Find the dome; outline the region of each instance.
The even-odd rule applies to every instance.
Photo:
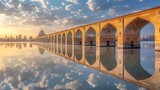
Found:
[[[39,35],[39,37],[44,36],[46,35],[44,31],[42,29],[39,33],[38,37]]]

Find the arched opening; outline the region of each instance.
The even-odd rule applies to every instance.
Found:
[[[51,39],[49,35],[48,38],[46,35],[46,41],[47,39],[46,43],[50,43]]]
[[[52,43],[54,43],[54,38],[52,34]]]
[[[54,36],[52,34],[51,38],[52,38],[51,44],[52,42],[51,47],[52,45],[52,51],[54,51]]]
[[[58,34],[58,52],[61,53],[61,34]]]
[[[52,47],[53,45],[53,51],[55,51],[55,35],[54,34],[52,39],[53,41]]]
[[[49,43],[52,43],[52,36],[50,36],[50,39]]]
[[[62,35],[58,34],[58,44],[61,44],[61,36]]]
[[[55,33],[55,52],[57,52],[57,35]]]
[[[62,44],[65,44],[65,33],[63,33],[62,36]]]
[[[76,45],[82,45],[82,32],[78,29],[75,34],[74,43]]]
[[[124,48],[126,48],[129,50],[124,50],[124,61],[126,70],[132,75],[135,79],[140,80],[146,79],[150,77],[154,74],[155,70],[155,53],[154,49],[155,49],[154,43],[155,37],[155,29],[154,25],[150,22],[141,18],[136,18],[126,26],[124,34]],[[132,69],[134,70],[131,70]]]
[[[82,32],[78,29],[75,34],[74,43],[75,44],[74,49],[74,53],[77,60],[80,61],[82,58]]]
[[[145,38],[149,39],[147,38],[152,39],[150,38],[154,39],[154,34],[153,36],[154,32],[152,35],[149,34],[145,36],[142,34],[147,33],[148,33],[152,31],[153,33],[155,29],[152,30],[146,29],[145,32],[141,32],[144,30],[142,29],[149,25],[153,25],[151,26],[154,27],[153,24],[148,21],[141,18],[137,18],[135,19],[126,26],[124,33],[124,48],[140,48],[141,44],[140,42],[145,40]]]
[[[105,25],[100,33],[100,46],[105,46],[110,47],[114,46],[112,47],[116,46],[116,44],[117,38],[115,37],[117,37],[116,34],[117,29],[112,25],[110,24],[106,24],[108,25]]]
[[[51,43],[51,37],[49,35],[47,38],[47,43]]]
[[[67,44],[72,44],[72,34],[70,30],[67,36]]]
[[[67,53],[70,58],[72,55],[72,34],[70,30],[67,36]]]
[[[65,33],[63,33],[62,36],[62,54],[65,55]]]
[[[91,46],[95,46],[96,44],[96,33],[95,28],[94,30],[91,26],[87,31],[85,35],[85,45]]]

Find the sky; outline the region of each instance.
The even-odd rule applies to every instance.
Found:
[[[40,30],[44,30],[47,34],[55,32],[64,30],[70,28],[103,20],[135,12],[151,8],[158,6],[160,6],[160,0],[0,0],[0,37],[2,37],[6,35],[10,35],[23,34],[30,36],[31,35],[36,37]],[[143,34],[148,33],[153,33],[153,30],[148,30],[144,32],[143,33]],[[147,26],[151,28],[149,29],[153,29],[153,28],[152,24]]]

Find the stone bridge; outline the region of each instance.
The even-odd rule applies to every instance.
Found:
[[[115,46],[119,48],[140,48],[140,32],[143,27],[149,23],[150,23],[154,26],[155,30],[155,50],[160,50],[160,7],[156,7],[151,9],[150,9],[134,13],[118,17],[102,21],[93,23],[86,25],[81,26],[72,28],[67,30],[62,31],[49,34],[45,36],[35,38],[35,41],[51,43],[64,44],[80,45],[85,46],[85,45],[98,46],[102,46],[113,47]]]

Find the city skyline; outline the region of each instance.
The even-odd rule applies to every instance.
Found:
[[[23,34],[24,33],[28,36],[32,36],[36,37],[40,30],[44,30],[47,34],[63,30],[77,26],[79,26],[90,23],[108,19],[127,14],[159,6],[160,2],[159,3],[160,0],[155,0],[151,2],[151,0],[137,0],[133,1],[119,0],[88,0],[84,1],[76,0],[60,0],[56,1],[50,0],[1,0],[0,3],[0,32],[0,36],[11,35]],[[152,30],[147,30],[142,34],[149,33],[153,33],[152,29],[154,29],[152,25],[147,25],[149,26],[145,29],[150,29]]]

